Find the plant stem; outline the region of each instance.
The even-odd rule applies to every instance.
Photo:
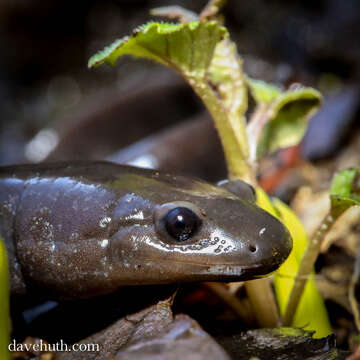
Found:
[[[227,111],[224,107],[222,102],[210,86],[201,78],[191,79],[190,77],[189,83],[197,94],[202,100],[212,116],[216,128],[220,137],[225,155],[228,171],[228,177],[231,179],[241,179],[252,184],[256,183],[254,176],[254,174],[248,163],[248,158],[247,139],[245,125],[245,119],[241,118],[231,119],[228,115]]]
[[[254,313],[258,323],[261,327],[272,328],[279,326],[280,320],[278,311],[275,300],[274,294],[272,290],[269,278],[265,278],[261,279],[254,280],[245,282],[246,291],[253,307]]]
[[[331,227],[335,221],[335,219],[330,212],[323,220],[316,232],[314,236],[309,243],[307,248],[304,254],[297,274],[294,283],[288,302],[283,320],[283,326],[291,326],[293,320],[307,281],[311,274],[316,260],[320,251],[320,248],[324,238],[331,228]]]

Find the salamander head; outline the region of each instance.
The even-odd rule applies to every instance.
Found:
[[[224,188],[193,180],[190,184],[180,177],[170,179],[157,179],[159,188],[150,198],[146,192],[134,194],[129,204],[127,214],[128,218],[110,240],[113,257],[122,269],[122,276],[126,275],[129,283],[161,283],[210,280],[219,281],[239,281],[251,279],[268,274],[278,268],[288,256],[292,248],[292,241],[288,231],[277,219],[254,204],[254,196],[249,186],[244,182],[239,197]],[[114,219],[123,219],[124,203],[114,213]],[[121,263],[125,261],[125,269]],[[154,183],[150,187],[154,189]],[[147,183],[143,180],[143,185]]]

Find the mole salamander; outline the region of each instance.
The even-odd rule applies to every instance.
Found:
[[[161,284],[194,281],[244,281],[265,275],[279,267],[288,256],[292,248],[292,240],[286,228],[275,218],[255,204],[255,195],[252,188],[242,181],[226,182],[216,186],[197,179],[106,162],[82,162],[78,163],[57,163],[0,167],[0,232],[8,251],[10,267],[12,294],[27,294],[35,288],[55,298],[85,298],[110,293],[125,285]]]

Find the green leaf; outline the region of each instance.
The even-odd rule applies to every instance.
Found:
[[[258,80],[251,79],[247,79],[247,83],[253,97],[257,104],[257,113],[256,120],[260,122],[262,130],[256,145],[256,156],[260,157],[278,150],[284,148],[297,145],[302,139],[306,130],[309,118],[313,115],[320,105],[322,97],[320,93],[314,89],[305,87],[301,88],[291,89],[283,92],[280,88]]]
[[[254,79],[247,77],[246,80],[247,84],[256,103],[264,103],[268,104],[275,100],[280,94],[281,93],[281,89],[275,86],[276,85],[269,84],[263,81]]]
[[[338,217],[349,208],[353,206],[360,206],[360,168],[357,167],[344,170],[337,173],[333,179],[330,191],[331,209],[331,214],[335,219]]]
[[[215,22],[201,23],[197,21],[184,24],[175,24],[151,22],[137,28],[130,37],[125,37],[116,41],[102,51],[90,58],[88,65],[90,67],[97,66],[105,62],[114,65],[117,59],[123,55],[131,55],[150,59],[161,63],[183,73],[189,72],[198,75],[206,70],[212,58],[215,47],[219,41],[228,35],[227,31],[223,26],[218,26]]]
[[[235,44],[229,40],[226,28],[213,21],[202,22],[195,21],[184,24],[149,23],[140,27],[130,36],[116,41],[111,45],[89,59],[89,67],[97,66],[105,62],[114,65],[119,57],[126,54],[145,58],[156,61],[177,71],[184,77],[201,99],[213,117],[223,145],[229,171],[229,177],[249,179],[251,175],[248,159],[249,152],[246,134],[244,114],[247,106],[247,93],[242,71],[242,64],[238,57]]]

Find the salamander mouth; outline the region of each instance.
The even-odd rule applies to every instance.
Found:
[[[224,280],[230,280],[233,278],[240,279],[243,281],[252,279],[268,275],[277,269],[278,269],[279,265],[277,264],[270,266],[265,266],[262,264],[256,264],[248,266],[243,266],[228,264],[223,265],[212,265],[207,267],[206,273],[215,276],[224,277]]]
[[[198,263],[176,260],[161,259],[162,262],[170,263],[176,266],[180,266],[177,270],[182,269],[183,274],[177,274],[179,280],[187,282],[188,281],[216,281],[220,282],[245,281],[266,276],[278,269],[281,263],[261,264],[239,265],[239,263],[210,264]]]

